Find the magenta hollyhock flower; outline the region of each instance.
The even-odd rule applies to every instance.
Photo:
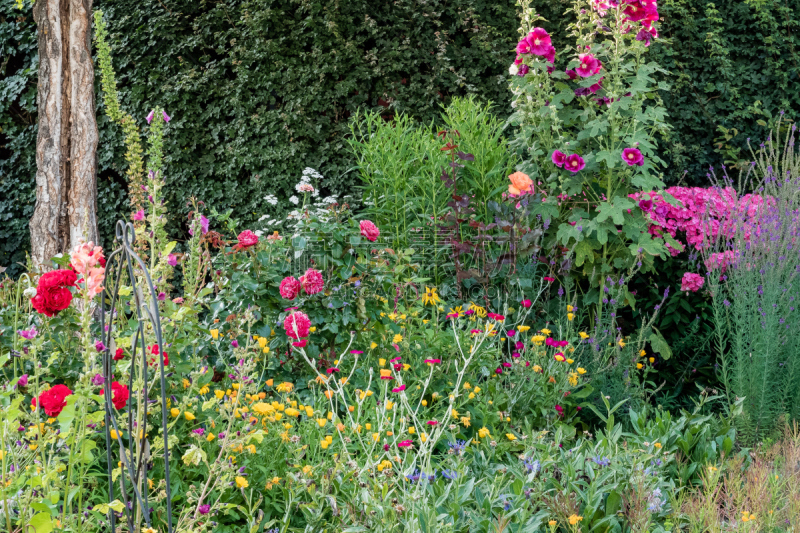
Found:
[[[562,168],[566,161],[567,155],[559,150],[554,150],[551,156],[551,160],[557,167]]]
[[[368,220],[362,220],[359,224],[360,230],[360,234],[364,237],[371,242],[375,242],[380,235],[380,231],[376,225],[372,222]]]
[[[580,62],[578,66],[575,70],[578,75],[584,78],[590,77],[598,73],[602,67],[602,63],[591,54],[582,54],[578,56]]]
[[[132,220],[136,221],[140,221],[144,220],[144,210],[140,210],[136,212],[132,215]]]
[[[635,39],[638,41],[643,41],[646,47],[650,46],[651,42],[656,36],[654,33],[643,27],[636,35]]]
[[[681,286],[681,291],[686,291],[697,292],[704,284],[704,279],[701,275],[694,273],[686,272],[683,276]]]
[[[519,41],[517,45],[516,50],[518,54],[531,54],[531,47],[529,42],[527,38],[523,38],[523,39]]]
[[[303,276],[301,276],[299,280],[303,289],[307,294],[312,295],[320,292],[324,286],[324,280],[322,274],[318,271],[310,267]]]
[[[602,76],[597,82],[588,87],[588,91],[590,94],[594,94],[598,92],[602,87],[602,83],[603,79]]]
[[[295,339],[299,339],[308,336],[311,325],[309,317],[305,313],[298,311],[287,316],[284,321],[283,325],[288,337]]]
[[[543,54],[543,56],[546,60],[547,61],[552,64],[554,63],[556,50],[553,46],[550,46],[547,50],[545,54]],[[548,72],[550,71],[548,68]]]
[[[234,339],[233,341],[232,339],[231,346],[234,348],[238,348],[239,346],[238,340]]]
[[[36,328],[34,324],[29,330],[18,330],[18,334],[22,337],[28,340],[30,340],[36,337],[38,333],[37,329]]]
[[[623,13],[627,16],[626,21],[638,22],[644,19],[646,15],[645,7],[640,0],[627,0],[625,8],[623,9]]]
[[[529,67],[527,64],[523,64],[519,66],[517,73],[518,76],[523,77],[530,71]]]
[[[392,391],[394,393],[399,393],[405,390],[406,390],[406,385],[402,385],[399,387],[393,388]]]
[[[572,154],[566,157],[564,168],[571,172],[576,173],[583,169],[585,165],[584,159],[578,154]]]
[[[279,290],[280,294],[283,298],[291,301],[295,299],[299,295],[301,288],[301,282],[292,276],[288,276],[282,280],[279,286]]]
[[[521,305],[525,308],[527,309],[531,307],[532,306],[532,302],[530,299],[526,299],[521,301]]]
[[[636,148],[625,148],[622,152],[621,156],[622,160],[626,162],[630,166],[636,165],[641,166],[643,165],[643,156],[640,150]]]
[[[542,28],[534,28],[528,35],[526,39],[529,44],[530,53],[540,56],[545,56],[552,47],[551,38],[547,32]]]
[[[16,386],[19,387],[26,387],[28,384],[28,374],[25,374],[21,375],[17,382]]]
[[[646,200],[644,199],[639,201],[639,206],[641,210],[645,212],[649,212],[652,208],[653,203],[652,200]]]
[[[578,78],[579,77],[575,70],[571,69],[570,70],[566,70],[565,72],[567,75],[569,80],[574,80]]]

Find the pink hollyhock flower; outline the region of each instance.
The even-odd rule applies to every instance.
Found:
[[[532,306],[532,302],[530,299],[526,299],[522,301],[521,300],[521,305],[525,308],[527,309],[531,307]]]
[[[310,267],[303,276],[301,276],[299,281],[301,284],[303,289],[307,294],[312,295],[320,292],[324,286],[324,282],[322,274],[318,271]]]
[[[205,216],[201,215],[200,218],[201,230],[201,234],[205,235],[206,234],[208,233],[209,227],[209,221]],[[189,230],[189,234],[193,236],[194,234],[193,228],[190,226]]]
[[[558,150],[554,150],[551,156],[551,160],[557,167],[562,168],[566,161],[567,155],[562,152]]]
[[[259,237],[249,230],[245,230],[238,235],[238,243],[235,247],[242,250],[255,246],[259,242]]]
[[[102,247],[98,246],[94,246],[93,242],[88,242],[76,246],[71,253],[71,259],[70,263],[73,269],[76,273],[86,275],[89,270],[98,266],[98,264],[103,265],[105,261]]]
[[[641,166],[643,165],[643,156],[640,150],[636,148],[625,148],[622,152],[621,157],[623,161],[630,166],[636,165]]]
[[[406,390],[406,385],[402,385],[400,386],[392,389],[393,394],[394,393],[399,393],[405,390]]]
[[[573,80],[578,79],[579,76],[578,75],[575,70],[571,69],[570,70],[566,70],[565,72],[567,75],[569,80]]]
[[[375,242],[380,235],[380,231],[376,225],[372,222],[368,220],[363,220],[359,222],[360,230],[360,234],[364,237],[371,242]]]
[[[597,82],[588,87],[588,91],[590,94],[594,94],[598,92],[602,87],[602,83],[604,78],[601,77]]]
[[[285,318],[283,325],[288,337],[299,340],[301,338],[308,336],[311,325],[309,317],[304,313],[300,311],[296,311]]]
[[[525,39],[529,44],[530,53],[541,56],[545,56],[552,47],[551,38],[547,32],[542,28],[534,28]]]
[[[578,56],[580,62],[578,66],[575,70],[578,75],[584,78],[590,77],[598,73],[602,67],[602,63],[591,54],[582,54]]]
[[[551,65],[554,63],[556,50],[553,46],[550,46],[547,50],[545,54],[543,54],[543,56]],[[553,67],[548,67],[548,73],[550,73],[553,71],[549,70]]]
[[[28,384],[28,374],[23,374],[18,380],[16,386],[19,387],[26,387]]]
[[[643,41],[646,47],[650,46],[652,40],[656,37],[655,33],[650,31],[646,28],[641,28],[634,38],[638,41]]]
[[[398,443],[398,447],[403,448],[409,447],[413,444],[412,440],[405,440]]]
[[[294,300],[298,296],[301,289],[301,282],[292,276],[288,276],[281,281],[279,288],[280,295],[285,299],[290,300]]]
[[[576,154],[572,154],[566,157],[564,168],[571,172],[576,173],[585,168],[585,164],[584,160],[580,155]]]
[[[623,8],[623,13],[627,16],[626,21],[637,22],[642,21],[645,17],[647,13],[645,7],[640,0],[628,0],[624,9]]]
[[[519,41],[517,45],[516,50],[518,54],[531,54],[531,47],[529,42],[527,38],[523,38],[523,39]]]
[[[681,291],[687,291],[696,292],[702,287],[704,283],[704,279],[701,275],[694,273],[686,272],[683,276],[681,286]]]
[[[652,208],[653,204],[652,200],[644,199],[639,201],[639,206],[641,210],[645,212],[649,212]]]

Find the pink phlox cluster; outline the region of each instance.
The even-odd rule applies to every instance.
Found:
[[[679,232],[685,235],[685,243],[699,251],[710,245],[721,235],[729,239],[741,228],[744,232],[745,240],[749,238],[757,224],[757,219],[765,203],[765,199],[761,195],[749,194],[740,197],[732,187],[721,188],[672,187],[665,190],[680,203],[675,206],[668,203],[660,194],[652,192],[639,192],[629,196],[636,201],[648,198],[652,201],[652,207],[646,215],[652,223],[649,229],[650,234],[657,237],[663,237],[665,232],[677,240]],[[671,255],[676,256],[682,251],[667,245]],[[774,204],[774,200],[770,200],[768,204]]]

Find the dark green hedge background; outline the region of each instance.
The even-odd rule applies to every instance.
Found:
[[[286,200],[306,165],[325,174],[327,192],[349,192],[356,181],[344,140],[349,117],[358,109],[382,109],[386,116],[402,111],[429,122],[454,95],[474,94],[496,103],[496,112],[503,117],[508,111],[507,66],[512,60],[519,22],[514,2],[486,0],[248,0],[95,0],[95,6],[106,12],[123,106],[142,121],[151,107],[162,105],[172,117],[166,141],[168,197],[176,222],[184,220],[191,195],[220,210],[231,208],[246,225],[269,210],[262,196],[271,192]],[[650,52],[671,74],[672,90],[662,95],[670,112],[673,134],[661,143],[664,158],[670,163],[667,180],[703,184],[708,166],[745,158],[744,138],[762,139],[765,131],[756,122],[780,111],[799,112],[798,2],[759,0],[667,0],[660,4],[662,36]],[[17,11],[14,0],[0,0],[0,266],[22,261],[29,245],[27,225],[34,203],[37,48],[31,10]],[[108,236],[116,218],[127,214],[121,131],[107,122],[98,93],[98,120],[101,138],[99,192],[102,232]],[[565,44],[565,1],[539,2],[549,30],[559,45]],[[720,127],[731,130],[726,140]]]

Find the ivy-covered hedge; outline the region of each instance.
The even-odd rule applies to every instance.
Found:
[[[471,93],[496,103],[496,112],[505,117],[508,108],[507,71],[517,38],[517,10],[513,1],[465,0],[397,0],[392,2],[307,0],[95,0],[95,6],[106,12],[123,106],[142,121],[151,107],[161,105],[172,115],[166,143],[168,196],[173,215],[182,217],[192,195],[221,211],[229,208],[247,224],[273,208],[262,199],[268,192],[287,199],[303,168],[311,166],[325,174],[328,192],[347,193],[357,184],[344,138],[348,119],[357,109],[382,109],[387,116],[401,111],[426,121],[433,120],[449,97]],[[759,139],[763,131],[757,122],[780,110],[800,111],[800,95],[793,87],[800,74],[797,37],[800,14],[786,3],[757,0],[664,0],[660,5],[663,38],[654,44],[653,57],[671,71],[672,90],[661,94],[671,114],[672,136],[660,143],[670,167],[667,180],[674,182],[687,170],[689,180],[703,182],[708,165],[746,158],[742,149],[745,138]],[[0,266],[23,260],[28,244],[27,224],[34,202],[37,47],[30,8],[16,10],[16,0],[0,1]],[[109,235],[115,218],[126,214],[121,133],[104,115],[98,89],[98,120],[101,138],[99,194],[102,233]],[[557,45],[565,40],[564,2],[540,2]]]

